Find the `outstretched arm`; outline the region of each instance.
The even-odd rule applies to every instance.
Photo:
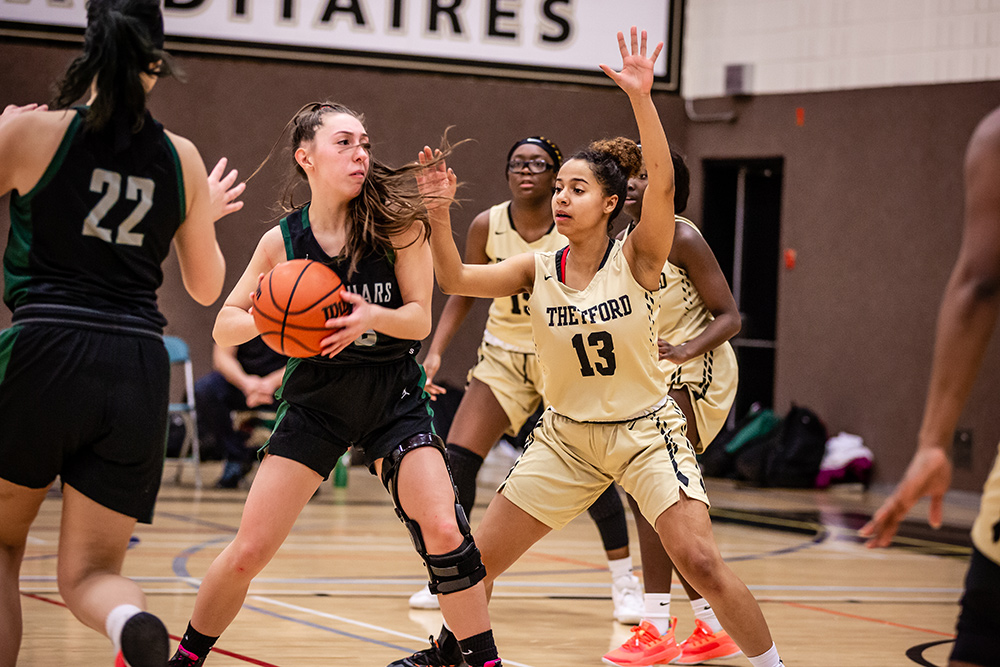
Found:
[[[643,30],[639,36],[634,25],[631,30],[631,48],[627,48],[624,35],[619,31],[618,40],[623,63],[621,72],[616,72],[606,65],[601,65],[602,70],[628,95],[638,127],[648,176],[648,183],[643,199],[641,221],[626,240],[624,249],[634,276],[639,283],[650,288],[658,284],[659,276],[671,249],[674,231],[674,175],[668,142],[651,96],[655,62],[663,47],[663,43],[658,43],[651,56],[647,57],[647,34]]]
[[[450,215],[450,205],[453,200],[457,184],[457,178],[440,157],[440,152],[425,147],[418,157],[419,162],[426,167],[418,177],[419,186],[424,195],[432,230],[430,242],[436,278],[443,293],[477,297],[504,297],[531,291],[534,279],[534,253],[524,253],[495,264],[484,265],[463,263],[452,234]]]
[[[440,368],[443,355],[455,335],[475,302],[475,298],[457,295],[450,295],[447,300],[444,308],[435,328],[433,337],[423,361],[426,378],[425,390],[431,395],[432,399],[445,392],[444,388],[433,381]],[[486,253],[486,245],[489,228],[489,211],[485,211],[474,217],[467,234],[464,262],[471,264],[487,264],[489,260]]]
[[[915,455],[899,485],[860,533],[871,547],[887,546],[909,510],[923,496],[931,496],[929,523],[938,528],[942,520],[943,497],[950,485],[952,468],[949,458],[953,433],[970,392],[1000,311],[1000,193],[996,186],[1000,179],[1000,108],[981,121],[970,142],[965,165],[966,205],[963,238],[958,259],[948,283],[939,312],[931,378]]]

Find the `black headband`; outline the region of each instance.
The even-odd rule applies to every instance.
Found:
[[[562,163],[562,155],[557,145],[552,141],[542,136],[532,136],[521,140],[515,143],[510,149],[507,156],[508,163],[512,155],[519,146],[527,144],[538,146],[548,154],[553,161],[555,170],[558,171]]]

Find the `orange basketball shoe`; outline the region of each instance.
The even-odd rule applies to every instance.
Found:
[[[665,665],[669,663],[681,654],[681,650],[675,641],[674,630],[676,618],[671,618],[671,627],[662,637],[653,624],[645,620],[639,625],[631,629],[633,636],[619,647],[605,654],[602,659],[605,664],[612,665],[616,667],[649,667],[653,665]]]
[[[742,654],[741,650],[724,630],[714,633],[701,619],[696,619],[696,628],[689,638],[680,644],[681,655],[674,660],[674,664],[687,665],[700,664],[708,660],[732,658]]]

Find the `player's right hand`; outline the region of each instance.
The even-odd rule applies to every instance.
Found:
[[[888,546],[896,533],[901,522],[920,498],[930,496],[930,505],[927,522],[934,528],[940,528],[943,518],[943,497],[951,485],[952,465],[945,450],[940,447],[922,447],[917,450],[902,480],[891,495],[876,512],[870,521],[858,531],[860,536],[869,538],[865,545],[871,548]]]
[[[424,390],[430,395],[431,400],[436,400],[436,396],[446,393],[447,389],[434,383],[433,379],[440,368],[441,362],[441,355],[436,353],[428,353],[422,363],[426,377]]]

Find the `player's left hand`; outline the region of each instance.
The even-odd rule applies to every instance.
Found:
[[[357,339],[371,328],[371,321],[374,307],[361,296],[345,289],[340,292],[342,300],[352,305],[351,312],[343,316],[327,320],[326,326],[334,331],[331,335],[321,341],[321,355],[333,357]]]
[[[635,95],[650,94],[654,77],[654,65],[663,47],[663,43],[659,42],[650,57],[647,57],[647,31],[641,31],[641,42],[637,32],[637,28],[633,25],[630,32],[631,42],[631,51],[626,45],[625,38],[622,32],[616,33],[622,58],[622,69],[619,73],[603,63],[599,67],[625,92],[631,97]]]
[[[661,339],[657,339],[658,353],[658,360],[666,360],[679,365],[691,359],[691,355],[689,354],[685,344],[675,346]]]
[[[234,169],[223,177],[228,159],[223,156],[208,175],[209,199],[214,222],[228,214],[240,210],[243,206],[243,202],[236,199],[244,192],[246,186],[245,182],[234,184],[239,173]]]
[[[950,486],[952,474],[952,465],[946,451],[940,447],[921,447],[915,454],[902,480],[891,495],[876,512],[868,523],[859,530],[859,536],[869,538],[865,545],[871,548],[888,546],[896,533],[901,522],[920,498],[929,495],[931,499],[927,522],[934,528],[940,528],[943,518],[943,497]]]

